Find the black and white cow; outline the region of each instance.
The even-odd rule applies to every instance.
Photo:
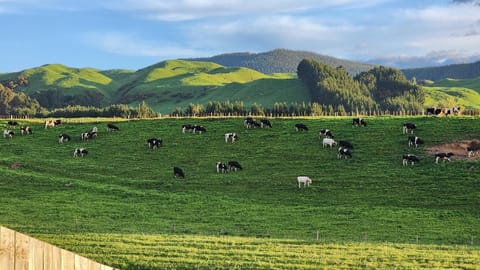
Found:
[[[413,134],[414,130],[416,129],[416,125],[413,123],[404,123],[403,126],[403,134],[405,134],[409,133]]]
[[[20,131],[22,135],[27,134],[32,134],[32,128],[28,126],[21,126],[20,129]]]
[[[71,138],[68,134],[62,133],[59,136],[59,143],[67,142],[71,140]]]
[[[119,131],[119,128],[115,125],[111,123],[108,123],[107,126],[107,131]]]
[[[185,175],[182,169],[176,166],[174,166],[173,169],[173,174],[175,178],[178,177],[185,178]]]
[[[76,157],[83,157],[87,155],[88,154],[88,150],[85,148],[75,148],[74,151],[73,156]]]
[[[353,148],[352,142],[351,144],[349,141],[344,140],[340,140],[338,143],[339,146],[350,149],[354,149]]]
[[[81,140],[84,141],[85,141],[96,138],[97,136],[97,132],[93,131],[86,131],[88,132],[83,132],[81,135]]]
[[[438,163],[438,162],[441,158],[445,163],[445,161],[449,160],[447,161],[451,162],[451,157],[454,156],[454,153],[450,152],[446,153],[436,153],[435,156],[435,163],[439,164]]]
[[[14,121],[8,121],[7,123],[10,128],[14,128],[19,125],[18,122]]]
[[[308,127],[304,124],[302,123],[299,123],[295,124],[295,127],[296,131],[308,131]]]
[[[11,130],[4,130],[3,133],[3,137],[6,138],[13,138],[13,137],[15,134],[15,132]]]
[[[339,148],[337,152],[337,158],[339,159],[343,158],[347,159],[348,158],[352,158],[352,155],[349,149],[350,148],[340,147]]]
[[[337,145],[337,143],[334,139],[330,138],[324,138],[322,141],[322,145],[324,149],[327,146],[329,146],[331,149],[332,147]]]
[[[194,128],[194,125],[190,124],[186,124],[182,125],[182,133],[189,132],[193,132]]]
[[[201,125],[194,125],[193,131],[194,135],[197,131],[200,135],[201,134],[207,131],[205,127]]]
[[[240,164],[239,162],[235,161],[229,161],[227,164],[230,172],[231,171],[243,170],[243,168]]]
[[[366,121],[362,118],[353,118],[352,122],[352,126],[357,127],[366,127],[367,125]]]
[[[147,141],[149,148],[154,149],[158,148],[162,146],[163,146],[163,140],[161,139],[153,138],[149,138],[151,139],[147,139]]]
[[[46,120],[45,123],[45,129],[49,128],[50,127],[54,127],[62,124],[62,121],[59,119],[55,120]]]
[[[227,133],[224,135],[225,139],[225,143],[228,143],[228,141],[231,141],[232,143],[237,140],[238,140],[238,135],[235,133]]]
[[[228,168],[227,164],[226,164],[223,162],[217,162],[216,165],[216,169],[217,173],[226,173],[228,172]]]
[[[320,137],[334,138],[332,137],[334,137],[332,132],[330,131],[332,130],[326,129],[321,129],[319,133]]]
[[[244,127],[248,128],[248,127],[251,123],[255,122],[254,118],[250,117],[246,117],[244,120]]]
[[[267,127],[272,128],[272,126],[271,122],[267,119],[262,119],[260,120],[261,128]]]
[[[480,142],[473,141],[467,146],[466,151],[467,149],[467,156],[470,157],[474,156],[480,149]]]
[[[408,138],[408,145],[409,147],[413,146],[417,148],[419,144],[424,144],[424,142],[421,138],[416,136],[410,135]]]
[[[444,108],[443,107],[442,112],[447,116],[451,114],[458,114],[460,111],[460,107],[456,106],[458,107]]]
[[[408,165],[408,163],[411,163],[411,165],[414,165],[416,161],[417,162],[421,162],[420,161],[417,156],[416,156],[412,154],[404,154],[402,158],[403,158],[403,160],[402,162],[404,166]]]
[[[431,108],[427,108],[426,110],[426,114],[429,115],[436,115],[438,116],[442,111],[443,110],[439,108],[435,108],[433,107]]]
[[[257,121],[250,117],[247,117],[244,122],[244,126],[247,128],[260,128],[262,127],[262,123]]]

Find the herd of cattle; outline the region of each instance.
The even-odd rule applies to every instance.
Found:
[[[318,134],[322,140],[322,146],[331,148],[338,146],[337,155],[337,159],[348,158],[352,158],[353,143],[343,140],[336,141],[332,131],[328,129],[321,129]],[[409,147],[417,147],[424,143],[423,139],[417,136],[413,135],[417,127],[415,123],[405,123],[402,125],[403,133],[408,135],[407,142]],[[238,161],[233,160],[226,162],[218,161],[216,164],[216,173],[222,173],[232,172],[244,169]],[[271,122],[267,119],[263,119],[257,121],[251,117],[247,117],[244,121],[244,126],[246,129],[255,128],[263,128],[267,127],[272,128]],[[208,130],[202,125],[183,124],[181,130],[183,134],[185,132],[202,134]],[[421,160],[415,154],[408,153],[402,155],[402,164],[405,166],[409,164],[413,165]],[[12,138],[15,134],[14,130],[19,124],[15,121],[7,121],[8,128],[3,131],[4,138]],[[88,131],[81,133],[80,137],[83,142],[97,137],[98,131],[97,126]],[[163,140],[160,138],[149,138],[146,141],[149,148],[156,149],[163,146]],[[467,156],[470,157],[476,154],[480,149],[480,143],[473,141],[467,147]],[[434,154],[435,164],[441,160],[446,161],[450,161],[454,153],[450,152]],[[307,176],[298,176],[297,181],[299,189],[302,185],[305,187],[309,186],[313,181]],[[233,132],[229,132],[224,134],[225,143],[238,141],[239,137],[238,134]],[[448,114],[458,112],[459,108],[457,107],[446,111],[430,108],[426,111],[435,114],[443,113]],[[90,152],[85,148],[75,148],[73,152],[73,157],[84,157]],[[352,121],[352,127],[366,127],[368,123],[362,118],[354,118]],[[62,120],[47,120],[45,123],[45,129],[57,126],[62,125]],[[179,167],[173,166],[173,176],[178,177],[185,178],[185,172]],[[72,140],[71,136],[65,133],[61,133],[58,138],[58,143],[64,143]],[[309,131],[308,126],[302,123],[298,123],[294,125],[296,132]],[[32,134],[32,128],[28,126],[21,126],[20,131],[22,135]],[[107,131],[119,131],[120,129],[112,123],[107,123]]]

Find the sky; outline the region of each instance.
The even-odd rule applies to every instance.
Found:
[[[279,48],[307,51],[349,60],[394,66],[400,68],[480,61],[480,0],[308,0],[100,0],[0,0],[0,72],[14,72],[43,65],[56,63],[77,68],[89,67],[102,70],[113,69],[127,69],[136,70],[166,60],[182,58],[208,57],[225,53],[242,52],[261,53]]]

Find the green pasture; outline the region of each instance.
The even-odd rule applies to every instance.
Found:
[[[118,121],[119,132],[107,132],[105,119],[65,119],[65,125],[46,130],[39,121],[19,121],[21,125],[32,125],[33,135],[16,135],[13,139],[0,139],[0,224],[44,239],[114,266],[121,266],[125,269],[172,269],[177,262],[163,262],[159,257],[177,256],[178,260],[186,261],[177,268],[194,268],[187,256],[162,253],[162,241],[156,238],[185,239],[181,241],[169,240],[174,245],[182,245],[198,237],[206,242],[192,248],[199,254],[210,249],[209,242],[234,241],[258,242],[263,248],[251,247],[257,254],[249,259],[251,264],[226,252],[212,258],[200,255],[195,260],[204,262],[198,268],[236,268],[252,268],[275,269],[274,265],[281,260],[286,269],[314,268],[320,260],[325,267],[339,265],[349,268],[371,267],[369,249],[378,267],[405,262],[405,268],[434,268],[442,265],[471,268],[479,262],[480,220],[480,169],[478,161],[454,159],[451,163],[434,164],[434,157],[424,151],[425,147],[467,139],[480,139],[480,119],[471,117],[422,117],[406,118],[366,118],[367,128],[353,128],[350,118],[272,118],[273,129],[245,129],[242,118],[183,118]],[[336,149],[323,148],[318,133],[321,128],[331,129],[337,140],[348,140],[354,144],[353,159],[337,159]],[[408,121],[417,124],[416,134],[427,143],[417,149],[407,147],[407,134],[402,134],[402,124]],[[215,162],[238,160],[245,170],[224,174],[215,173]],[[289,264],[287,258],[302,257],[304,252],[290,247],[289,241],[298,241],[300,250],[312,248],[318,259]],[[181,133],[181,124],[202,124],[208,129],[205,134]],[[422,161],[412,166],[402,166],[401,156],[406,153],[416,153]],[[288,249],[283,258],[273,259],[282,255],[265,255],[260,251],[283,245]],[[98,138],[85,142],[80,140],[80,134],[95,126],[99,129]],[[295,178],[300,175],[310,176],[314,183],[308,188],[298,189]],[[153,137],[163,138],[164,146],[159,149],[149,149],[145,140]],[[375,251],[385,243],[399,254],[383,257]],[[439,254],[428,258],[418,255],[416,260],[398,250],[424,250],[421,254]],[[234,143],[224,143],[225,132],[238,132],[239,140]],[[75,147],[86,147],[90,153],[84,158],[72,156]],[[186,179],[173,178],[172,166],[184,168]],[[330,260],[327,255],[330,245],[338,245],[342,251],[332,251],[338,256]],[[73,141],[59,144],[58,135],[63,132],[72,136]],[[296,132],[293,124],[301,122],[309,126],[308,132]],[[352,264],[340,264],[335,260],[352,260]],[[469,253],[474,257],[463,261],[462,254]],[[358,259],[350,259],[350,252],[358,252]],[[445,250],[459,255],[443,256]]]

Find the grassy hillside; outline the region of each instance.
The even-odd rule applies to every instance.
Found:
[[[302,119],[272,119],[273,129],[244,129],[242,119],[171,119],[118,122],[121,131],[106,133],[104,123],[80,123],[76,120],[65,119],[66,125],[47,130],[39,123],[33,123],[33,134],[1,140],[0,177],[0,224],[17,230],[50,238],[78,252],[104,257],[112,265],[140,265],[124,269],[154,269],[172,267],[160,258],[184,258],[186,268],[191,267],[190,261],[176,251],[183,242],[171,241],[172,253],[161,253],[161,233],[174,238],[178,235],[258,237],[235,241],[259,242],[268,247],[283,245],[275,240],[270,244],[264,238],[297,239],[301,245],[316,238],[317,230],[323,243],[365,242],[372,243],[417,243],[447,245],[479,244],[480,228],[478,161],[457,159],[450,163],[435,164],[432,156],[420,149],[409,149],[401,124],[410,120],[418,125],[417,135],[424,138],[427,146],[471,138],[480,138],[479,118],[367,118],[368,128],[353,128],[349,118]],[[378,262],[413,262],[421,267],[434,268],[440,265],[476,265],[479,257],[478,252],[464,262],[461,255],[447,258],[441,255],[443,247],[433,247],[426,253],[439,255],[433,258],[421,253],[419,260],[397,255],[372,257]],[[355,146],[352,160],[337,160],[335,149],[323,148],[317,135],[320,128],[330,128],[338,139],[350,140]],[[214,237],[191,248],[198,251],[199,260],[229,269],[229,259],[219,256],[213,258],[203,255],[203,250],[226,250],[222,246],[210,248],[208,243],[218,241]],[[220,174],[215,173],[215,162],[237,160],[245,167],[237,173]],[[181,124],[203,124],[208,129],[205,134],[181,134]],[[255,253],[237,262],[244,265],[277,261]],[[403,153],[415,153],[422,159],[418,165],[404,167],[400,164]],[[86,142],[80,141],[79,134],[94,127],[99,127],[99,138]],[[295,180],[297,175],[309,175],[314,181],[309,189],[298,189]],[[162,137],[165,146],[154,151],[146,146],[146,138]],[[83,158],[72,158],[74,147],[88,147],[89,155]],[[239,134],[239,142],[226,144],[222,134],[233,131]],[[173,179],[172,170],[173,165],[183,167],[187,179]],[[295,262],[291,268],[315,268],[317,260]],[[73,136],[72,142],[59,144],[56,139],[61,131]],[[299,122],[307,124],[311,131],[299,133],[292,127]],[[71,234],[86,235],[85,245],[80,245]],[[302,253],[287,251],[284,258],[302,257]],[[327,265],[337,265],[335,260],[326,255]],[[355,261],[352,268],[362,267],[364,261]],[[153,236],[145,243],[138,235]],[[394,245],[394,249],[409,250],[408,247]],[[109,234],[127,235],[121,240]],[[371,258],[362,252],[359,258]]]
[[[480,109],[480,77],[473,79],[444,79],[425,87],[426,93],[426,99],[425,103],[426,107],[437,106],[460,106],[464,108]],[[445,104],[450,103],[452,104]]]
[[[414,76],[418,80],[428,80],[437,81],[448,78],[463,79],[470,79],[480,77],[480,61],[474,62],[476,63],[456,64],[448,65],[437,67],[414,68],[410,69],[406,69],[402,70],[407,78],[411,80]]]

